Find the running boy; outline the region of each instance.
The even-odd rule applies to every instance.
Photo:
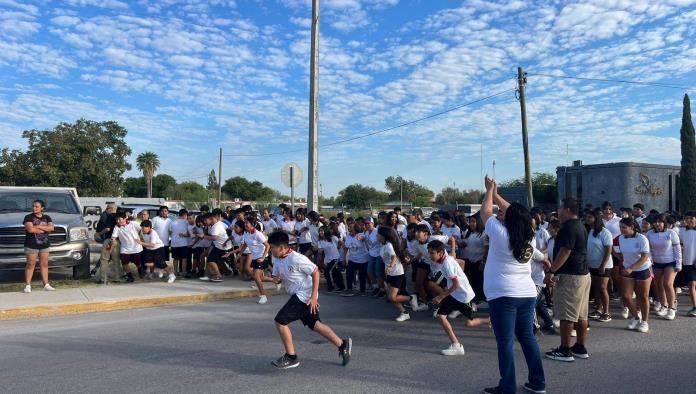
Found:
[[[454,257],[448,255],[444,243],[435,239],[428,244],[428,252],[431,260],[438,265],[440,270],[447,281],[447,288],[433,299],[434,303],[439,304],[439,308],[437,313],[437,317],[451,342],[450,347],[441,351],[442,354],[447,356],[454,355],[464,355],[465,351],[447,318],[449,314],[455,311],[461,312],[466,319],[466,327],[476,327],[490,323],[490,319],[486,318],[473,318],[474,313],[471,302],[474,297],[474,292],[466,276]]]
[[[285,349],[285,354],[271,364],[280,369],[296,368],[300,363],[296,353],[292,339],[292,335],[288,325],[292,322],[299,320],[310,329],[318,333],[335,345],[338,349],[343,366],[347,365],[351,359],[352,342],[351,338],[342,339],[338,337],[330,327],[322,323],[319,317],[318,295],[320,279],[319,269],[305,256],[289,248],[289,236],[283,232],[274,232],[269,237],[268,241],[273,258],[273,281],[277,284],[284,283],[288,293],[291,297],[275,317],[276,326]]]
[[[176,275],[174,275],[173,270],[164,260],[164,245],[157,233],[152,228],[152,223],[148,220],[144,220],[140,225],[142,232],[142,240],[136,239],[137,243],[144,247],[144,250],[142,254],[142,261],[150,272],[148,274],[148,278],[151,277],[154,267],[161,270],[163,269],[168,275],[168,283],[173,283],[176,279]]]

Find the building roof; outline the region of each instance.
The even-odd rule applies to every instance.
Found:
[[[564,169],[568,170],[579,169],[600,169],[604,168],[627,167],[642,167],[657,168],[679,170],[680,166],[667,165],[661,164],[644,163],[630,162],[615,162],[610,163],[605,163],[585,165],[575,166],[558,166],[556,171]]]

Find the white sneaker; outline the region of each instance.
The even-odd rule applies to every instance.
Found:
[[[641,320],[636,318],[632,318],[627,326],[627,329],[631,330],[635,330],[641,322]]]
[[[577,337],[577,332],[574,328],[571,332],[571,337]]]
[[[629,311],[628,307],[623,307],[621,314],[622,318],[624,319],[628,319],[629,317]]]
[[[412,296],[411,294],[410,305],[412,310],[416,311],[418,308],[418,302],[417,295],[413,294]]]
[[[404,312],[402,312],[395,320],[398,322],[403,322],[409,320],[410,320],[410,316],[408,313]]]
[[[259,297],[258,304],[265,304],[269,301],[268,300],[266,295],[262,295],[260,296]]]
[[[642,333],[646,333],[649,331],[649,327],[647,322],[645,321],[640,321],[637,327],[637,330]]]
[[[667,320],[674,320],[676,317],[676,310],[671,308],[668,308],[667,313],[664,317]]]
[[[455,319],[461,315],[461,312],[457,310],[456,310],[452,312],[447,316],[451,319]]]
[[[665,317],[668,313],[668,308],[667,308],[661,305],[655,312],[659,317]]]
[[[448,348],[441,350],[441,354],[446,356],[465,355],[465,351],[463,346],[459,343],[454,344],[453,342]]]
[[[477,307],[476,303],[472,302],[471,305],[472,310],[474,313],[477,312]]]
[[[203,277],[199,277],[199,280],[204,281],[210,281],[210,278],[206,276],[201,276]]]
[[[276,288],[278,291],[282,290],[282,283],[278,283],[277,285],[276,283]]]
[[[175,282],[174,281],[176,280],[176,274],[175,276],[172,272],[172,274],[169,274],[167,282],[170,284]]]
[[[423,303],[419,303],[417,307],[412,310],[415,311],[423,311],[428,310],[428,305]]]
[[[47,283],[48,284],[45,284],[43,288],[45,292],[46,291],[55,291],[55,290],[51,285]]]
[[[682,290],[683,291],[681,287],[677,287],[676,289],[675,287],[675,293],[678,294],[682,294]]]
[[[161,269],[157,269],[157,275],[159,279],[162,279],[164,277],[164,273]]]
[[[438,314],[439,308],[435,308],[433,312],[433,318],[437,318]]]
[[[31,285],[27,285],[23,288],[22,293],[31,293]]]

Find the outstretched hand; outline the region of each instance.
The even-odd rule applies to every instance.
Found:
[[[497,187],[496,181],[495,180],[488,177],[488,175],[486,175],[485,178],[485,186],[487,191],[490,190],[495,190]]]

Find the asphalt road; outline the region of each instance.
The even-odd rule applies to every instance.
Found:
[[[429,313],[414,313],[411,322],[394,323],[395,311],[381,299],[320,295],[322,319],[340,334],[354,339],[353,360],[348,367],[340,366],[336,348],[298,323],[291,325],[301,363],[299,368],[283,371],[274,370],[270,362],[284,353],[272,320],[276,312],[286,300],[286,296],[271,297],[268,305],[258,306],[253,299],[42,319],[0,322],[0,393],[72,392],[148,393],[211,392],[452,392],[477,393],[484,387],[497,384],[498,375],[495,341],[488,328],[466,329],[459,319],[454,324],[468,353],[463,357],[442,357],[438,351],[448,345],[447,337]],[[625,330],[625,321],[619,318],[610,323],[592,325],[588,349],[592,358],[569,364],[544,360],[548,392],[576,393],[664,393],[694,393],[696,353],[694,338],[695,318],[683,317],[684,308],[680,308],[680,316],[673,322],[653,320],[650,333],[642,334]],[[518,383],[526,382],[526,367],[518,347],[517,351]],[[540,339],[542,350],[557,346],[559,336],[547,336]],[[686,297],[681,296],[681,304],[686,305]]]

